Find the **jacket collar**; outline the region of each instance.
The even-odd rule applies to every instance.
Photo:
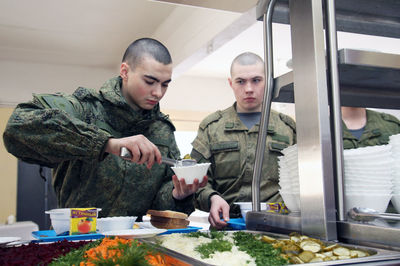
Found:
[[[112,111],[107,114],[108,122],[116,127],[121,128],[142,127],[146,127],[155,120],[159,119],[161,115],[160,110],[159,103],[153,109],[149,110],[145,110],[139,107],[135,108],[129,105],[122,94],[122,78],[118,76],[109,80],[103,84],[99,91],[102,99],[110,104],[109,108],[112,108]]]

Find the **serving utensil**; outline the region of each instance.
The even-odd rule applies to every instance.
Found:
[[[189,159],[177,160],[166,157],[162,157],[162,163],[170,165],[176,167],[188,166],[195,165],[197,164],[196,160],[192,159]],[[120,157],[124,158],[125,159],[132,159],[132,153],[126,147],[122,147],[120,151]]]
[[[356,221],[360,221],[365,222],[372,221],[378,218],[389,220],[393,220],[400,221],[400,214],[386,213],[381,213],[375,210],[368,208],[359,207],[355,207],[351,209],[350,209],[348,213],[349,217],[354,220]]]

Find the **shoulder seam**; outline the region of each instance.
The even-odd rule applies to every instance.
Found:
[[[203,131],[207,126],[213,122],[218,121],[222,116],[221,111],[219,110],[209,115],[201,121],[200,125],[199,126]]]

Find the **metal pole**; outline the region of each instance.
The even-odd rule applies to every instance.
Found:
[[[263,17],[264,23],[264,47],[265,65],[264,69],[265,77],[265,85],[260,124],[256,149],[255,162],[253,171],[252,192],[252,205],[253,211],[260,211],[260,198],[259,191],[261,176],[262,165],[264,156],[267,134],[271,104],[273,93],[273,58],[272,35],[272,18],[273,10],[276,0],[270,0],[267,10]]]
[[[338,71],[337,38],[336,24],[335,5],[334,0],[325,0],[326,7],[325,11],[326,19],[326,31],[328,67],[329,73],[331,93],[331,109],[333,121],[334,137],[334,145],[336,173],[337,198],[336,198],[339,220],[344,221],[344,195],[343,172],[343,156],[342,125],[340,95],[339,75]]]

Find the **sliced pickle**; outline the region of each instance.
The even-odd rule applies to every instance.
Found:
[[[262,241],[268,243],[272,243],[276,241],[276,239],[272,237],[265,235],[264,234],[261,238]]]
[[[303,261],[306,262],[306,263],[311,261],[311,260],[315,258],[315,254],[312,252],[307,250],[302,252],[297,256]]]
[[[320,251],[321,249],[321,245],[318,243],[312,240],[304,240],[300,243],[300,247],[305,251],[310,251],[316,253]]]
[[[338,247],[333,249],[333,254],[339,256],[349,256],[350,258],[350,250],[348,248],[342,247]]]

